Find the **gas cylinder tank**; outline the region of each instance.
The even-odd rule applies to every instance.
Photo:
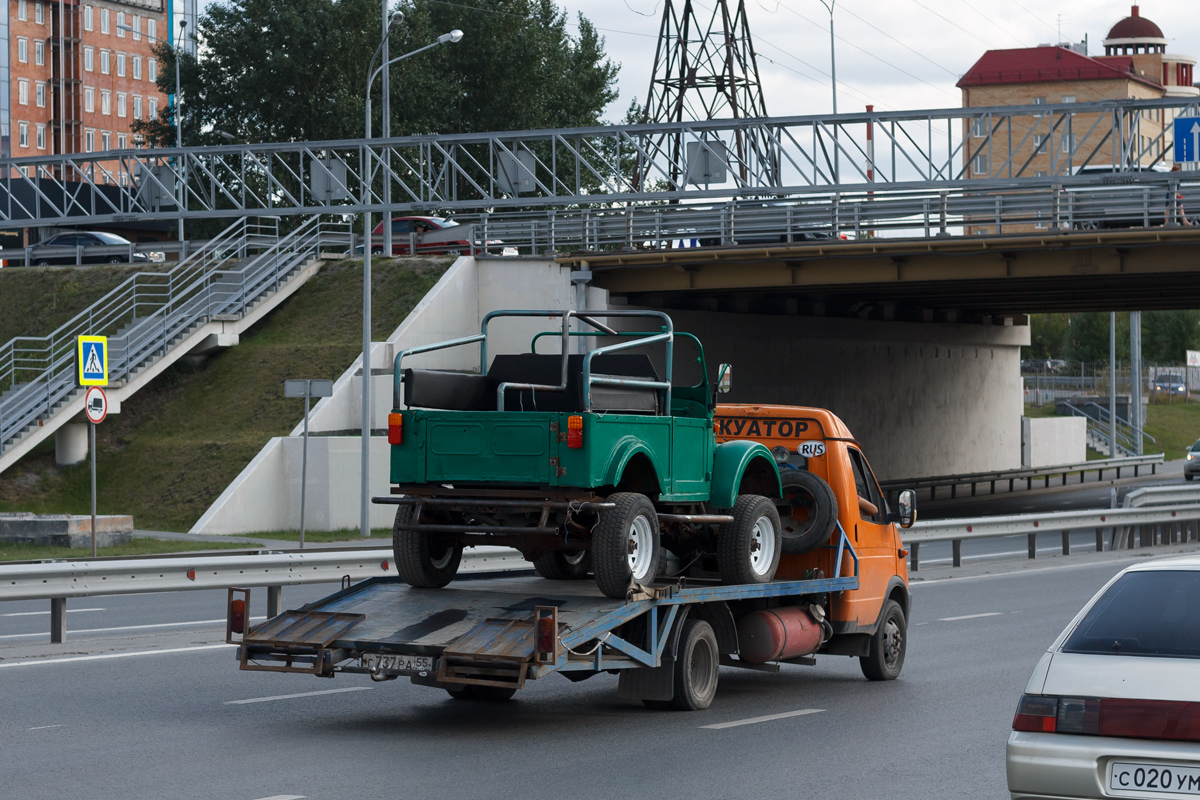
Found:
[[[811,654],[821,646],[824,628],[813,617],[807,608],[790,606],[767,610],[755,611],[740,618],[737,623],[737,629],[741,660],[756,664],[789,659]]]

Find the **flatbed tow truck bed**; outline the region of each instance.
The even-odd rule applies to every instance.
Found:
[[[671,698],[671,669],[685,617],[705,619],[714,629],[722,664],[736,667],[737,636],[730,604],[774,598],[814,598],[858,588],[858,559],[845,534],[840,532],[835,574],[841,574],[844,559],[853,575],[748,585],[725,585],[695,581],[661,583],[636,591],[626,600],[605,597],[591,581],[553,581],[529,575],[464,581],[434,590],[412,588],[397,578],[374,578],[345,588],[329,597],[265,621],[239,637],[232,610],[229,641],[238,644],[241,669],[309,673],[331,678],[338,672],[367,674],[379,681],[408,675],[414,683],[453,690],[470,685],[516,690],[526,682],[560,671],[577,680],[602,671],[623,671],[622,695],[650,700]],[[230,593],[230,609],[238,596],[248,603],[249,589],[233,589]]]

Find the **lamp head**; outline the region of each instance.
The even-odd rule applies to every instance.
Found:
[[[437,41],[439,44],[450,43],[458,43],[465,36],[461,30],[455,29],[438,37]]]
[[[404,22],[404,16],[402,12],[396,11],[389,20],[388,29],[389,33],[399,27]]]

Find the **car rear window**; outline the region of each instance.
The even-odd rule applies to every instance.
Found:
[[[1200,617],[1195,612],[1200,606],[1200,571],[1155,570],[1127,573],[1114,583],[1092,607],[1066,641],[1062,651],[1073,653],[1200,658]]]

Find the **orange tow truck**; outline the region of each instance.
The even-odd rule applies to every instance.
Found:
[[[799,406],[719,404],[713,421],[718,442],[746,439],[760,442],[771,450],[779,468],[783,494],[782,519],[782,551],[775,580],[799,580],[835,574],[835,555],[831,542],[839,524],[859,556],[859,587],[833,596],[828,613],[833,635],[820,652],[861,657],[864,675],[875,680],[893,678],[901,671],[911,599],[908,588],[907,553],[897,529],[903,519],[908,526],[916,519],[914,492],[902,492],[897,512],[892,513],[861,447],[845,423],[829,410]]]

